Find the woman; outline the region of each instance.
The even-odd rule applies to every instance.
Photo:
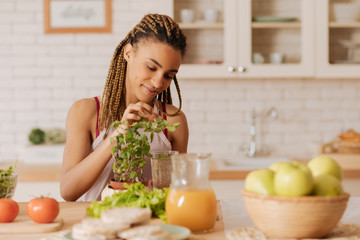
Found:
[[[188,136],[188,129],[186,117],[181,110],[181,100],[180,89],[176,77],[186,48],[186,38],[177,24],[169,16],[156,14],[148,14],[142,19],[117,47],[112,59],[102,97],[98,97],[78,100],[70,108],[66,121],[67,138],[63,158],[63,167],[60,188],[61,195],[66,201],[85,200],[99,200],[101,192],[112,177],[111,166],[113,162],[111,151],[112,145],[109,140],[118,134],[124,126],[120,126],[116,129],[111,129],[111,123],[115,121],[126,121],[130,123],[144,117],[151,120],[160,116],[166,118],[170,125],[179,121],[180,125],[175,132],[167,132],[159,134],[151,144],[151,149],[156,151],[165,150],[175,150],[183,153],[187,152]],[[180,102],[179,108],[173,107],[169,84],[174,81]],[[149,162],[146,163],[144,171],[148,178],[151,178],[151,167]]]

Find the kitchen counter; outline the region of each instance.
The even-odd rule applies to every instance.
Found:
[[[66,233],[71,229],[74,224],[80,222],[86,215],[86,207],[91,204],[88,202],[60,202],[60,211],[59,215],[62,219],[64,224],[60,231],[47,233],[21,234],[1,234],[0,237],[1,239],[14,240],[28,240],[51,239],[53,240],[58,239],[62,239],[62,235]],[[210,233],[202,234],[197,234],[193,236],[198,237],[207,240],[212,240],[225,239],[224,226],[222,218],[220,205],[218,201],[218,219],[215,225],[214,231]],[[19,203],[20,209],[19,215],[26,215],[26,203],[22,202],[23,203]],[[157,223],[161,223],[161,220],[157,219],[153,219],[152,222]],[[191,237],[188,239],[192,239]]]
[[[245,176],[252,170],[219,170],[217,166],[217,161],[213,160],[211,161],[210,174],[210,179],[213,180],[243,180],[247,177]],[[360,167],[355,168],[357,169],[351,169],[343,168],[343,178],[346,179],[360,179]],[[295,159],[293,160],[301,162],[305,164],[309,161],[309,160],[310,159]]]
[[[18,181],[23,182],[42,182],[55,181],[59,181],[61,176],[62,166],[61,164],[26,164],[18,161],[16,166],[15,171],[19,174]],[[4,169],[7,168],[13,164],[14,163],[0,163],[0,169]]]
[[[59,181],[61,176],[62,166],[59,164],[26,164],[19,162],[16,167],[16,170],[19,174],[19,182],[40,182]],[[210,180],[243,180],[250,171],[251,170],[218,170],[216,161],[212,159],[210,166]],[[360,178],[360,169],[343,169],[344,177],[346,179],[353,179]],[[2,169],[8,167],[13,163],[0,163],[0,168]],[[306,162],[306,160],[302,160],[300,161]]]
[[[210,173],[210,179],[213,180],[244,180],[246,176],[250,171],[248,170],[230,170],[232,171],[225,170],[219,171],[221,170],[211,170]],[[343,171],[343,175],[344,179],[355,179],[360,178],[360,169],[344,169]]]

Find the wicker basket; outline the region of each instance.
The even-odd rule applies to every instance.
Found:
[[[351,142],[341,141],[339,142],[338,143],[338,152],[340,153],[344,153],[355,154],[360,153],[360,142]]]
[[[243,190],[242,193],[246,209],[250,217],[258,228],[268,237],[277,239],[290,238],[300,239],[301,238],[320,238],[326,236],[337,224],[341,218],[346,208],[349,197],[348,192],[340,196],[332,197],[307,196],[297,197],[270,196],[253,193]]]

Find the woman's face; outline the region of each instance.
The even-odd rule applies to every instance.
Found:
[[[124,56],[127,62],[126,83],[126,104],[141,102],[150,103],[154,98],[157,95],[169,87],[180,66],[182,57],[180,50],[177,50],[167,44],[152,40],[142,40],[134,46],[129,44],[125,47]]]

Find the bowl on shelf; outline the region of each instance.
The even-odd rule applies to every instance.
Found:
[[[10,175],[2,176],[0,174],[0,198],[8,198],[12,199],[14,195],[17,183],[18,178],[18,174],[16,173],[14,173]]]
[[[243,190],[242,194],[246,209],[250,217],[256,226],[268,237],[277,239],[292,238],[296,239],[307,238],[320,238],[326,236],[337,224],[340,220],[346,208],[349,197],[348,193],[333,197],[313,196],[290,197],[278,196],[272,196],[253,193]]]

